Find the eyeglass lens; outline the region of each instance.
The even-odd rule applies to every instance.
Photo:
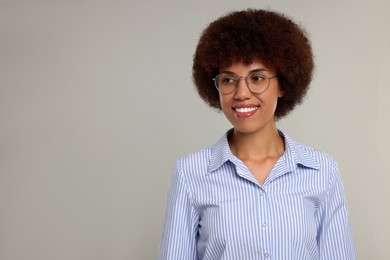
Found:
[[[221,92],[226,94],[231,93],[236,89],[239,80],[242,78],[245,80],[248,87],[253,93],[261,93],[265,91],[268,87],[270,79],[267,75],[258,72],[250,73],[247,77],[239,76],[234,74],[226,73],[221,73],[215,78],[215,82],[217,89]]]

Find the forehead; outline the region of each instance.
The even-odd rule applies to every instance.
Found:
[[[220,74],[221,72],[225,72],[237,74],[246,74],[255,71],[262,71],[271,73],[275,71],[273,68],[268,66],[260,61],[254,61],[250,63],[245,63],[241,61],[235,61],[230,64],[230,65],[223,67],[222,66],[219,70]]]

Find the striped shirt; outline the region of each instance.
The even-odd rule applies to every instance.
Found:
[[[243,162],[231,153],[226,134],[214,145],[187,156],[177,161],[169,193],[160,246],[159,260],[182,260],[197,259],[212,260],[216,259],[249,260],[269,259],[284,260],[311,260],[315,259],[338,260],[356,259],[344,191],[337,164],[329,155],[311,148],[296,143],[280,131],[285,141],[285,151],[276,163],[264,182],[261,186]]]

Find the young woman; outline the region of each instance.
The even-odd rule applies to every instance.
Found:
[[[177,161],[169,194],[160,248],[159,259],[181,260],[192,259],[261,259],[294,260],[315,259],[340,260],[355,259],[354,249],[346,202],[338,167],[333,158],[322,152],[297,143],[276,127],[276,121],[290,112],[305,96],[311,79],[314,65],[310,43],[303,29],[286,16],[272,11],[249,9],[227,14],[209,25],[202,34],[194,56],[193,71],[194,82],[201,97],[212,107],[222,110],[233,127],[214,145],[185,157]]]

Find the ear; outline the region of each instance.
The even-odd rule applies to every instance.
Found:
[[[279,87],[278,96],[278,98],[280,98],[284,96],[285,92]]]

